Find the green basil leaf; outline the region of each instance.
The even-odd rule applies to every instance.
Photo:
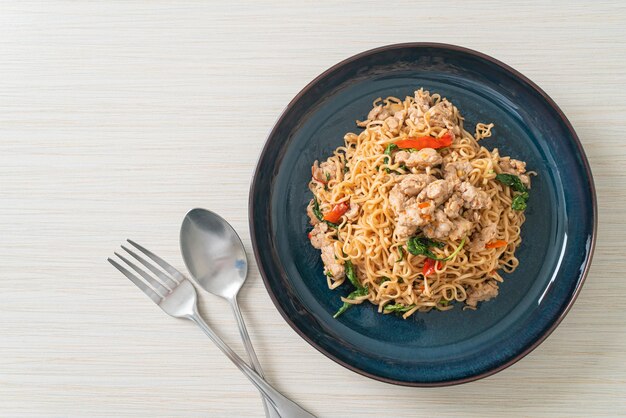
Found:
[[[412,309],[416,306],[415,304],[409,305],[408,306],[401,304],[395,304],[391,305],[386,305],[384,308],[384,312],[389,312],[387,313],[394,312],[402,312],[400,313],[406,312]]]
[[[351,260],[346,260],[344,264],[345,272],[348,279],[357,290],[359,290],[363,289],[363,287],[360,282],[359,282],[355,271],[354,266]]]
[[[312,209],[313,213],[317,219],[325,223],[329,226],[334,228],[338,228],[338,225],[334,223],[327,221],[323,219],[324,217],[319,207],[319,203],[316,196],[313,197],[314,204]]]
[[[364,296],[368,294],[368,289],[367,287],[363,287],[352,292],[347,296],[347,299],[354,299],[357,297]],[[345,301],[342,306],[339,309],[333,316],[333,318],[336,318],[342,314],[355,304],[346,303]]]
[[[408,252],[414,255],[422,255],[435,260],[444,260],[437,257],[430,249],[430,247],[436,246],[440,248],[439,243],[436,242],[424,237],[411,237],[407,242],[407,248]]]
[[[527,192],[527,189],[522,182],[518,176],[506,173],[502,173],[497,175],[496,176],[496,180],[510,187],[515,191],[522,193]]]
[[[496,179],[502,183],[510,187],[515,191],[519,193],[513,198],[511,206],[513,210],[522,211],[527,208],[527,203],[529,195],[528,190],[523,184],[519,177],[511,174],[504,173],[496,175]]]
[[[526,209],[527,207],[528,193],[525,192],[517,195],[513,198],[511,206],[514,210],[518,211],[522,211]]]
[[[384,152],[385,155],[390,156],[386,158],[386,164],[389,164],[390,159],[389,157],[393,154],[391,153],[398,149],[398,147],[396,144],[392,143],[389,143]]]
[[[314,214],[318,220],[323,221],[323,215],[319,207],[319,203],[316,196],[313,197],[313,202],[314,202],[312,210]]]
[[[429,249],[432,247],[443,248],[446,243],[439,242],[423,237],[412,237],[407,242],[407,250],[414,255],[422,255],[437,261],[446,261],[455,257],[463,247],[466,241],[466,237],[464,237],[460,244],[450,256],[444,258],[438,257]]]
[[[398,149],[397,145],[393,143],[389,143],[391,144],[388,144],[384,152],[384,154],[389,156],[385,158],[384,163],[387,165],[391,164],[391,158],[392,152],[393,152]],[[392,171],[388,168],[385,168],[386,172],[389,173]]]

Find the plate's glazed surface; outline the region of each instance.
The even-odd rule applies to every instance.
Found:
[[[553,330],[570,308],[585,278],[595,243],[596,206],[594,186],[587,161],[577,136],[563,114],[549,97],[529,80],[509,67],[480,53],[451,45],[418,43],[387,46],[363,53],[337,64],[306,86],[287,107],[271,133],[260,158],[250,192],[250,223],[255,255],[268,291],[281,314],[302,337],[327,356],[356,372],[391,383],[419,386],[442,385],[465,382],[489,375],[512,364],[533,349]],[[340,145],[346,132],[359,132],[354,120],[366,117],[374,98],[390,96],[404,98],[420,87],[439,93],[452,101],[464,116],[467,129],[471,131],[476,122],[495,123],[492,137],[480,142],[489,149],[498,147],[502,154],[526,161],[528,169],[539,173],[534,178],[522,233],[523,243],[516,252],[521,264],[513,274],[504,274],[498,298],[480,305],[477,311],[463,311],[459,305],[447,312],[417,313],[407,320],[377,313],[376,307],[368,303],[352,308],[336,320],[331,317],[341,304],[339,297],[348,293],[347,287],[331,291],[327,287],[318,250],[311,247],[306,234],[309,229],[306,206],[312,195],[307,186],[312,161],[325,159]]]

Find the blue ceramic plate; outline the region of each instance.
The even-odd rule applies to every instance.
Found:
[[[322,353],[351,370],[382,381],[409,386],[435,386],[466,382],[490,375],[516,362],[543,341],[565,316],[580,290],[588,269],[595,242],[596,218],[596,198],[590,169],[577,135],[560,109],[539,87],[510,67],[484,54],[452,45],[415,43],[386,46],[359,54],[332,67],[307,85],[289,104],[272,131],[262,152],[251,187],[249,215],[255,255],[269,294],[279,311],[294,330]],[[375,306],[367,303],[351,309],[336,320],[332,316],[341,304],[339,297],[348,293],[348,289],[328,290],[318,251],[310,245],[306,234],[309,229],[305,208],[312,195],[307,187],[312,161],[324,159],[342,143],[345,132],[358,132],[354,119],[365,118],[375,97],[412,95],[419,86],[437,92],[451,100],[466,118],[466,126],[473,126],[478,121],[495,123],[492,137],[480,142],[489,149],[498,147],[503,154],[526,161],[529,169],[539,172],[534,179],[522,234],[523,241],[517,253],[521,265],[513,274],[505,275],[498,298],[482,304],[476,311],[456,309],[445,312],[418,313],[406,320],[390,315],[377,314]]]

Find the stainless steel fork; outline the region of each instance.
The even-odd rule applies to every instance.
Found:
[[[194,287],[188,279],[175,268],[153,253],[129,239],[128,242],[159,266],[162,270],[157,267],[135,252],[122,245],[123,249],[152,273],[148,273],[124,256],[116,252],[114,254],[141,277],[139,277],[114,259],[108,258],[108,261],[136,285],[154,302],[164,311],[171,316],[190,320],[196,323],[204,332],[222,351],[248,378],[274,407],[283,418],[316,418],[311,414],[273,388],[251,368],[213,331],[200,315],[197,308],[197,295]]]

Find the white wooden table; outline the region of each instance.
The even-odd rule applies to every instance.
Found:
[[[168,318],[104,260],[125,238],[132,237],[183,269],[178,247],[179,225],[188,208],[208,207],[224,215],[240,233],[251,255],[246,206],[250,178],[265,137],[284,106],[305,84],[329,66],[358,52],[385,44],[412,41],[433,41],[459,44],[490,54],[528,75],[551,95],[567,114],[583,142],[595,176],[600,210],[599,236],[593,265],[585,286],[571,313],[549,339],[520,363],[492,377],[462,386],[433,389],[395,387],[364,378],[332,362],[303,341],[282,319],[268,297],[254,263],[241,300],[253,341],[270,382],[320,417],[380,417],[626,416],[626,263],[624,247],[626,240],[626,8],[623,2],[555,1],[506,5],[500,2],[433,1],[276,2],[263,5],[252,0],[221,2],[173,1],[1,1],[0,11],[0,416],[82,416],[125,417],[262,416],[261,401],[254,389],[194,325]],[[242,352],[233,316],[221,300],[202,295],[202,309],[224,338]]]

